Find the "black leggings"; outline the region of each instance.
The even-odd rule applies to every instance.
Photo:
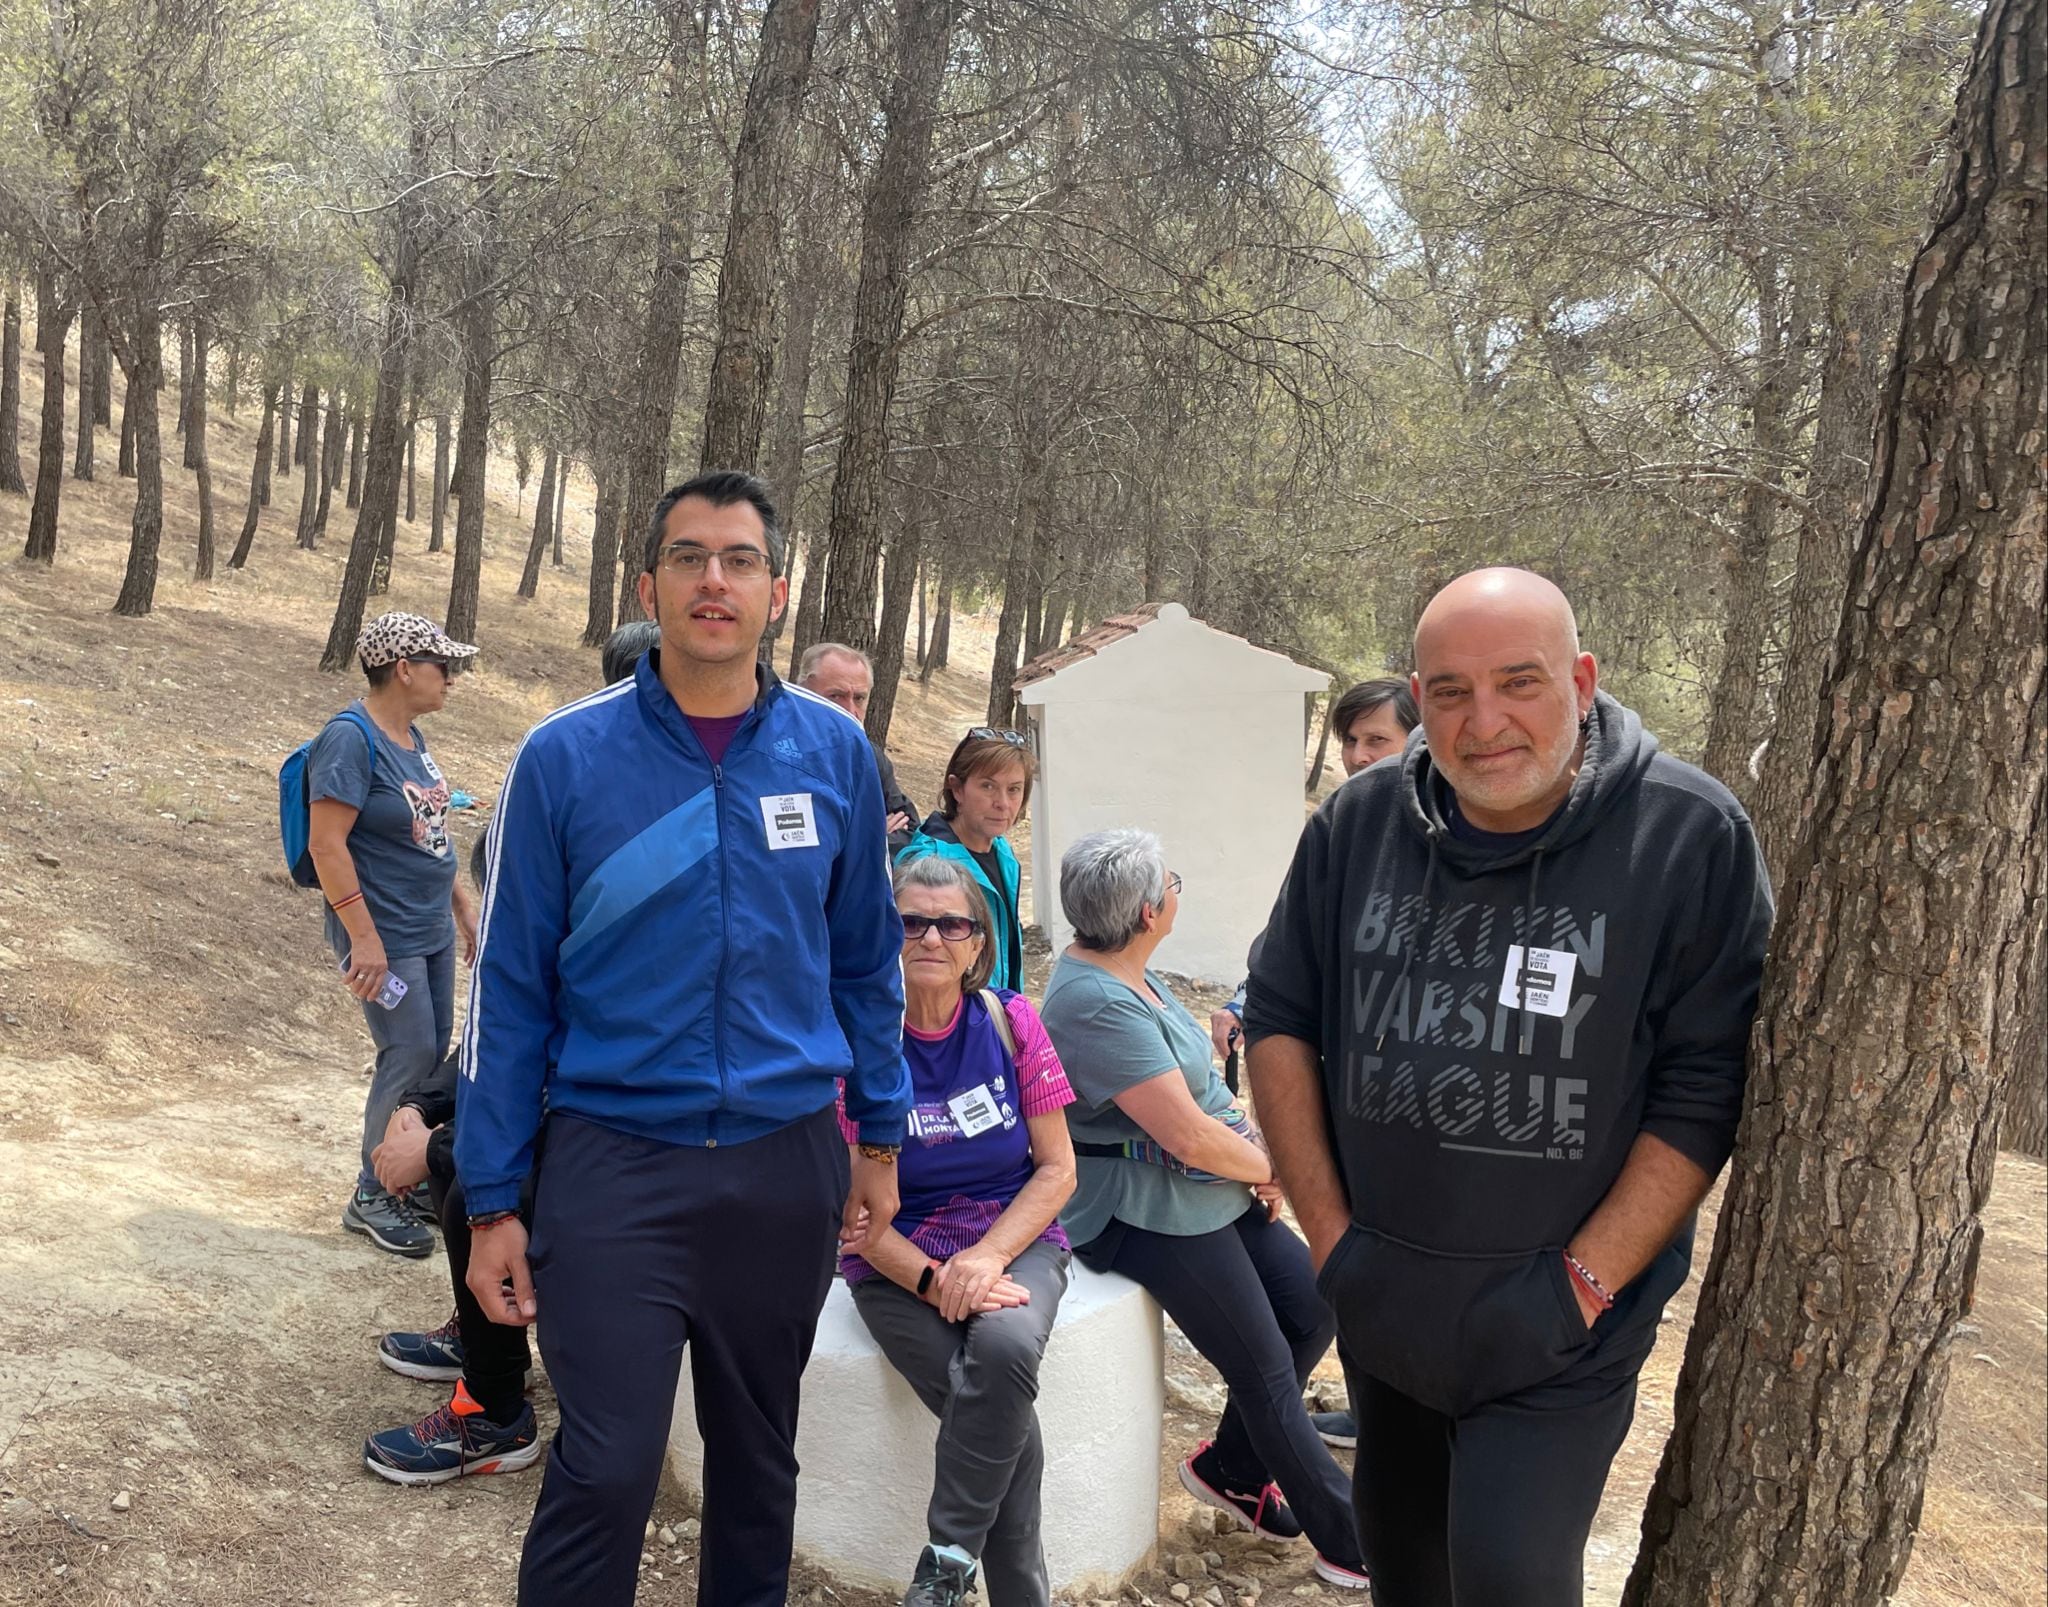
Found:
[[[1264,1207],[1255,1205],[1228,1227],[1200,1235],[1166,1235],[1115,1222],[1076,1254],[1091,1268],[1126,1275],[1152,1294],[1202,1356],[1217,1368],[1229,1390],[1229,1401],[1213,1438],[1219,1466],[1239,1489],[1275,1481],[1317,1550],[1334,1562],[1356,1566],[1361,1556],[1344,1472],[1316,1434],[1300,1391],[1335,1336],[1335,1320],[1316,1291],[1307,1247],[1289,1228],[1268,1221]]]
[[[517,1415],[522,1404],[525,1376],[532,1365],[527,1328],[490,1322],[466,1282],[471,1244],[464,1190],[452,1173],[430,1177],[430,1190],[442,1230],[452,1282],[457,1322],[464,1358],[463,1382],[468,1392],[493,1422],[504,1423]],[[522,1219],[531,1222],[531,1178],[520,1202]]]
[[[1579,1607],[1583,1599],[1583,1554],[1611,1461],[1627,1435],[1635,1399],[1635,1372],[1631,1366],[1580,1391],[1541,1389],[1489,1404],[1453,1420],[1364,1374],[1351,1373],[1358,1437],[1354,1491],[1359,1527],[1378,1607]]]

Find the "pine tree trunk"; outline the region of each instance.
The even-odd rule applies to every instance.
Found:
[[[421,401],[421,381],[416,367],[412,381],[405,428],[405,506],[404,519],[409,524],[416,523],[416,467],[418,427]]]
[[[821,639],[826,587],[825,570],[829,545],[829,531],[824,525],[813,525],[808,532],[804,550],[804,564],[795,619],[791,633],[790,664],[793,671],[810,645]]]
[[[954,579],[952,565],[948,565],[942,570],[935,610],[936,615],[930,648],[919,680],[928,683],[932,673],[948,667],[953,606]]]
[[[1819,692],[1830,670],[1841,599],[1868,478],[1868,457],[1878,393],[1890,355],[1888,344],[1901,295],[1898,279],[1888,278],[1857,295],[1832,321],[1816,416],[1808,480],[1809,507],[1802,520],[1773,732],[1758,781],[1752,811],[1774,888],[1781,887],[1808,780],[1827,717]]]
[[[263,410],[253,457],[250,492],[244,523],[228,565],[229,569],[241,569],[246,565],[259,524],[261,508],[267,503],[278,406],[282,389],[280,382],[272,381],[264,387]]]
[[[638,393],[632,417],[625,500],[627,530],[649,516],[666,488],[669,443],[688,302],[690,240],[687,215],[682,220],[665,219],[658,229],[658,258],[645,322],[638,378]],[[640,617],[638,600],[622,593],[619,606],[632,611],[621,619]],[[683,205],[688,206],[688,196],[679,191]]]
[[[717,298],[715,343],[704,410],[704,435],[699,467],[754,470],[759,455],[773,362],[773,296],[778,277],[792,158],[800,147],[797,127],[810,72],[820,13],[819,0],[768,0],[760,25],[758,48],[734,151],[730,211]]]
[[[386,322],[368,427],[367,461],[362,479],[360,505],[336,612],[321,662],[323,670],[340,671],[352,664],[368,598],[388,591],[400,489],[401,453],[399,433],[415,317],[413,302],[417,254],[402,248],[392,270]],[[352,404],[356,433],[363,428],[363,406],[359,390]]]
[[[584,646],[602,646],[613,628],[614,588],[618,575],[619,551],[619,510],[616,467],[608,462],[592,466],[595,479],[595,501],[586,623],[581,639]]]
[[[879,751],[886,741],[903,672],[904,644],[913,593],[921,564],[925,531],[922,519],[908,520],[891,545],[884,571],[881,621],[873,654],[873,688],[863,724],[871,742]]]
[[[824,636],[866,650],[875,640],[876,581],[881,549],[885,467],[889,443],[889,415],[896,383],[910,255],[929,174],[934,119],[941,93],[958,0],[896,0],[894,59],[883,104],[885,134],[863,210],[861,266],[855,298],[844,406],[844,427],[832,490]]]
[[[435,415],[434,453],[431,495],[429,554],[444,551],[450,485],[451,418],[445,411]]]
[[[288,373],[281,384],[279,426],[275,467],[278,474],[287,475],[294,462],[292,447],[295,391]]]
[[[0,492],[27,493],[19,456],[19,430],[22,340],[19,298],[11,274],[4,286],[4,315],[0,315]]]
[[[776,392],[764,470],[771,494],[786,529],[794,533],[802,522],[800,513],[806,412],[821,294],[814,273],[800,273],[788,289],[783,310],[782,339],[775,365]]]
[[[174,421],[174,436],[182,440],[188,426],[191,390],[193,357],[192,327],[189,319],[178,322],[179,342],[178,404]],[[183,467],[192,467],[188,461]]]
[[[134,399],[132,376],[124,376],[123,408],[118,455],[117,475],[131,479],[136,477],[135,420],[130,410],[130,405]]]
[[[318,484],[318,452],[310,450],[296,457],[302,472],[302,491],[296,526],[296,540],[299,548],[311,550],[317,547],[317,534],[315,519],[319,497]],[[315,387],[308,385],[303,394],[299,411],[298,438],[305,440],[316,418],[317,394]]]
[[[553,567],[564,567],[564,529],[566,509],[566,496],[571,464],[569,459],[565,457],[560,460],[557,469],[553,520],[551,527],[552,549],[551,563]]]
[[[95,384],[99,366],[96,348],[98,341],[97,318],[88,309],[79,320],[80,344],[78,367],[77,424],[75,436],[72,476],[76,480],[90,482],[95,479]]]
[[[992,666],[987,723],[997,728],[1008,726],[1013,711],[1015,674],[1018,668],[1018,654],[1036,554],[1041,513],[1048,493],[1050,470],[1045,441],[1038,429],[1028,431],[1021,464],[1018,505],[1004,575],[1003,597]]]
[[[476,641],[485,511],[484,485],[491,412],[491,389],[497,335],[495,293],[488,288],[493,268],[488,252],[479,250],[472,260],[467,278],[472,291],[462,318],[463,397],[456,451],[458,472],[449,489],[457,501],[454,535],[454,558],[446,630],[456,641]]]
[[[925,666],[928,646],[928,624],[926,566],[925,561],[921,558],[915,583],[916,601],[916,637],[915,664],[921,672]]]
[[[203,320],[187,320],[185,327],[190,344],[189,349],[191,359],[184,414],[185,434],[183,467],[195,470],[200,466],[201,458],[193,443],[194,422],[200,409],[204,406],[208,382],[210,350],[210,330]]]
[[[37,346],[42,358],[43,391],[38,448],[38,467],[24,552],[26,558],[52,564],[56,553],[64,453],[65,372],[64,349],[68,331],[77,310],[59,299],[53,274],[48,269],[39,269],[36,278],[38,327]]]
[[[319,466],[319,497],[315,515],[315,539],[324,535],[330,510],[331,494],[343,471],[347,440],[347,417],[345,400],[339,392],[330,396],[321,438],[315,452]]]
[[[1675,1430],[1647,1510],[1627,1607],[1864,1607],[1891,1599],[1911,1557],[1958,1324],[1972,1304],[2008,1064],[2041,1040],[2044,855],[2048,855],[2048,471],[2048,285],[2048,7],[2035,0],[1990,0],[1958,101],[1953,154],[1928,240],[1915,261],[1895,355],[1880,398],[1873,466],[1822,701],[1831,712],[1817,745],[1753,1039],[1743,1124],[1675,1403]]]
[[[365,421],[359,392],[350,399],[348,424],[349,428],[348,469],[345,508],[357,509],[361,506],[365,439]]]
[[[312,443],[318,436],[317,388],[310,380],[304,388],[299,415],[298,425],[293,451],[293,462],[295,466],[303,465],[312,454]]]
[[[132,361],[127,365],[129,382],[124,412],[135,420],[136,498],[131,523],[131,542],[124,578],[113,612],[126,617],[144,617],[152,611],[163,527],[162,448],[157,398],[162,382],[161,327],[159,310],[151,298],[139,297],[136,310]]]
[[[530,600],[536,595],[539,572],[552,536],[552,520],[558,459],[554,449],[545,451],[542,476],[538,490],[531,538],[517,591],[519,597]]]
[[[95,342],[94,415],[95,426],[112,428],[113,355],[111,343],[102,327]]]
[[[233,340],[228,347],[228,360],[226,380],[223,393],[226,406],[226,416],[231,420],[238,419],[239,393],[241,388],[243,355],[240,340]]]
[[[198,529],[196,545],[194,579],[203,582],[212,580],[215,566],[215,525],[208,437],[209,401],[206,379],[206,355],[211,331],[202,319],[195,326],[195,375],[186,446],[188,454],[194,458],[195,485],[198,508]]]

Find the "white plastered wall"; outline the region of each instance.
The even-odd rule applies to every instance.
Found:
[[[1032,877],[1037,915],[1056,951],[1072,938],[1058,899],[1059,858],[1076,838],[1111,827],[1140,826],[1162,837],[1169,864],[1187,883],[1175,928],[1154,961],[1163,970],[1231,986],[1242,980],[1249,943],[1263,927],[1303,827],[1303,695],[1327,689],[1328,676],[1194,621],[1179,604],[1166,604],[1152,622],[1020,692],[1037,725],[1042,771],[1033,796]]]

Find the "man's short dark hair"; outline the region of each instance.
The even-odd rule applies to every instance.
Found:
[[[650,574],[656,569],[667,516],[677,503],[688,497],[698,497],[721,509],[746,501],[754,510],[763,524],[772,575],[781,576],[785,571],[786,542],[777,513],[764,482],[749,473],[733,470],[706,471],[667,491],[655,506],[646,539],[643,567]]]
[[[1395,678],[1380,678],[1359,683],[1351,687],[1338,698],[1331,711],[1330,728],[1340,740],[1348,735],[1351,725],[1358,719],[1388,704],[1405,732],[1413,731],[1419,721],[1419,713],[1408,682]]]
[[[611,685],[634,673],[639,659],[660,640],[660,627],[653,620],[639,620],[620,625],[604,644],[601,657],[603,679],[606,685]]]

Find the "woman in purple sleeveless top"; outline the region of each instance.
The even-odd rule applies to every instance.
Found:
[[[1045,1607],[1051,1597],[1040,1537],[1042,1450],[1035,1406],[1039,1366],[1068,1277],[1069,1245],[1055,1219],[1074,1187],[1075,1163],[1063,1111],[1074,1096],[1030,1001],[1008,990],[986,990],[994,959],[989,911],[970,874],[951,860],[929,856],[899,866],[893,880],[904,927],[905,1049],[915,1100],[899,1165],[900,1208],[889,1228],[863,1256],[845,1254],[840,1265],[863,1320],[888,1358],[940,1421],[928,1531],[903,1607],[958,1607],[980,1576],[991,1607]]]

